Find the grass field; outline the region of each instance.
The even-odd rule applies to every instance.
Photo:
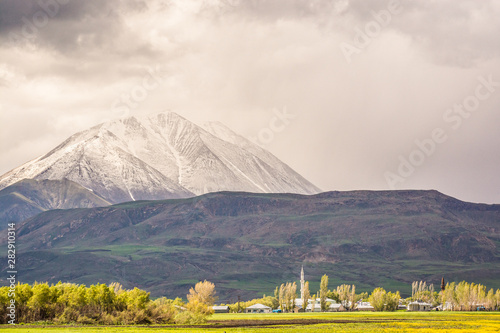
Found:
[[[98,332],[115,333],[124,332],[128,333],[165,332],[302,332],[418,332],[500,332],[500,312],[438,312],[416,313],[403,312],[387,313],[321,313],[291,314],[217,314],[211,317],[207,324],[199,326],[133,326],[122,327],[118,326],[98,327],[87,327],[67,326],[63,327],[34,325],[18,325],[14,327],[7,325],[0,326],[1,333],[13,332],[18,333],[23,332],[40,333],[44,332],[63,333],[78,332],[91,333]]]

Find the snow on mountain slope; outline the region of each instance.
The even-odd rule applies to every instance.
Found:
[[[145,117],[131,117],[101,124],[74,135],[47,154],[25,164],[0,177],[0,190],[24,178],[35,179],[61,179],[66,178],[92,190],[105,199],[115,203],[133,200],[175,198],[185,197],[218,191],[283,192],[310,194],[320,192],[317,188],[268,152],[233,132],[222,124],[213,123],[206,127],[208,131],[194,124],[174,113],[162,113]]]
[[[236,133],[220,122],[207,122],[201,125],[206,130],[215,136],[233,144],[247,151],[257,157],[268,165],[273,166],[279,174],[278,176],[285,173],[290,184],[290,186],[295,186],[299,185],[301,189],[298,188],[296,191],[290,191],[284,190],[281,192],[289,192],[311,194],[320,192],[321,190],[306,180],[299,174],[272,154],[244,137]]]
[[[113,203],[143,199],[175,198],[192,196],[193,194],[180,186],[175,182],[131,153],[127,143],[106,128],[106,123],[74,135],[47,154],[13,170],[0,178],[0,189],[25,178],[32,179],[61,179],[66,178],[92,190],[100,196]]]

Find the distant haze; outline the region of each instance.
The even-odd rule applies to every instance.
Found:
[[[48,152],[72,134],[109,119],[172,110],[194,122],[219,121],[260,144],[323,190],[384,189],[435,189],[460,199],[475,202],[500,203],[500,38],[500,1],[444,0],[440,1],[286,0],[219,0],[137,1],[1,0],[0,8],[0,174]]]

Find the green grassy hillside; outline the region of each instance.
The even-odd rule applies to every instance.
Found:
[[[448,197],[436,191],[356,191],[352,192],[332,192],[311,196],[283,194],[216,193],[188,199],[134,202],[100,208],[47,211],[27,221],[18,227],[19,265],[19,279],[24,282],[43,281],[56,282],[60,280],[86,284],[117,281],[128,287],[137,286],[152,292],[154,296],[184,296],[189,287],[199,280],[206,279],[215,282],[222,301],[235,301],[239,294],[244,298],[270,294],[276,285],[286,281],[298,280],[300,266],[304,265],[307,280],[311,280],[312,292],[316,292],[321,275],[325,273],[330,276],[330,284],[355,283],[360,291],[378,286],[409,293],[411,281],[423,279],[437,284],[443,275],[446,280],[466,280],[480,282],[490,287],[500,287],[500,205],[487,205],[467,203]]]

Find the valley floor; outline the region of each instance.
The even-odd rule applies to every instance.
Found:
[[[23,332],[38,333],[46,332],[59,333],[71,333],[75,332],[90,333],[108,332],[113,333],[124,332],[128,333],[171,332],[307,332],[424,332],[500,332],[500,312],[439,312],[411,313],[402,311],[393,313],[317,313],[295,314],[216,314],[212,316],[207,324],[199,326],[129,326],[125,327],[115,326],[89,327],[68,326],[62,327],[30,325],[18,325],[14,327],[7,325],[0,326],[0,332],[5,333],[11,332],[19,333]]]

